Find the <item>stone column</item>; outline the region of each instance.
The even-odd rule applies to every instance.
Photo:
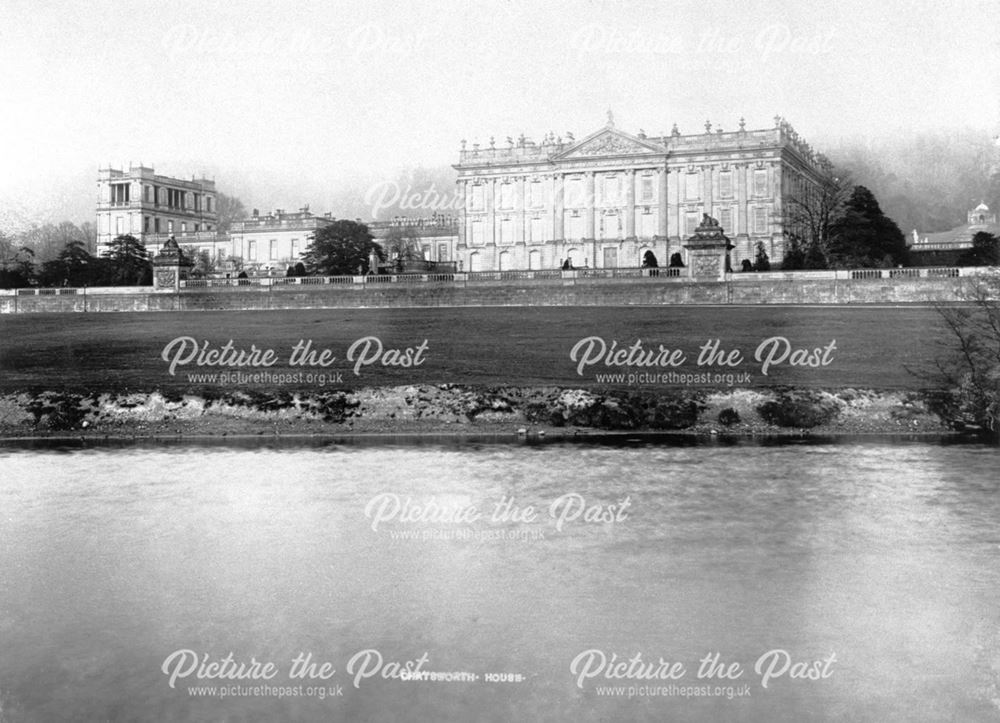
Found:
[[[467,180],[458,180],[456,183],[456,193],[461,197],[461,207],[458,209],[457,248],[462,248],[467,246],[467,231],[466,227],[467,221],[467,210],[469,202],[468,193],[468,189],[469,185]]]
[[[658,170],[658,178],[659,182],[658,187],[658,222],[657,235],[665,240],[668,238],[668,211],[669,207],[668,196],[668,180],[669,170],[665,167]]]
[[[595,238],[595,200],[595,175],[593,171],[587,171],[584,175],[584,190],[586,198],[585,219],[585,227],[584,234],[586,240],[593,241]]]
[[[495,246],[496,242],[496,225],[495,202],[496,179],[491,178],[487,180],[486,195],[486,220],[487,228],[485,229],[487,232],[484,238],[484,246]]]
[[[713,201],[714,203],[713,184],[713,169],[711,165],[704,165],[702,169],[703,185],[704,189],[703,194],[704,212],[710,216],[714,216]]]
[[[555,241],[563,241],[565,236],[564,225],[564,174],[558,173],[553,175],[552,192],[552,239]]]
[[[526,230],[527,215],[528,204],[526,196],[526,176],[521,175],[515,178],[514,213],[515,224],[513,241],[514,245],[525,244],[527,235]]]
[[[626,240],[633,241],[636,239],[635,220],[636,211],[635,198],[635,169],[630,169],[625,172],[626,193],[625,204],[625,212],[626,216],[625,221],[624,236]]]

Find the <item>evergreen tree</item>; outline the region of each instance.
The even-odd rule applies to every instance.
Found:
[[[140,241],[130,234],[116,236],[110,243],[103,256],[107,259],[109,268],[110,282],[114,285],[148,285],[152,283],[152,266],[145,247]]]
[[[754,271],[763,272],[770,271],[770,262],[764,246],[763,242],[759,241],[756,245],[756,252],[753,267]]]
[[[367,268],[370,254],[374,251],[380,260],[384,260],[383,252],[380,246],[375,242],[366,225],[346,220],[339,220],[316,231],[309,246],[303,256],[303,260],[308,271],[313,274],[322,275],[353,275],[358,273],[360,268]]]
[[[987,232],[980,232],[974,234],[972,248],[964,250],[956,262],[961,266],[993,266],[1000,265],[1000,240]]]
[[[907,248],[904,236],[894,221],[884,215],[874,195],[864,186],[855,186],[851,196],[844,205],[843,212],[831,227],[831,237],[827,251],[827,262],[835,268],[874,267],[905,264],[907,260]]]

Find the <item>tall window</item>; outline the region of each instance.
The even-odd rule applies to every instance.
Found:
[[[274,260],[278,258],[278,241],[275,239],[271,239],[269,243],[269,259]]]
[[[532,207],[539,207],[544,205],[544,191],[543,184],[539,181],[533,181],[530,185],[530,198]]]
[[[511,219],[507,218],[500,219],[500,243],[505,245],[514,244],[513,231],[513,223]]]
[[[724,171],[719,173],[719,179],[720,197],[725,198],[732,198],[733,194],[733,186],[732,181],[733,175],[731,171]]]
[[[583,215],[575,214],[568,217],[567,220],[568,229],[566,234],[569,239],[576,240],[583,238],[584,224]]]
[[[485,243],[484,236],[484,223],[479,219],[473,219],[471,223],[471,233],[472,243],[475,245],[482,245]]]
[[[687,235],[693,235],[699,224],[699,214],[696,212],[688,212],[685,217],[685,231]]]
[[[753,175],[753,195],[759,197],[766,196],[768,192],[767,171],[765,168],[760,170],[754,170]]]
[[[754,207],[753,216],[753,232],[756,234],[763,234],[768,232],[768,209],[765,207]]]
[[[619,201],[619,176],[606,176],[603,180],[603,201],[605,205],[617,205]]]
[[[652,211],[647,209],[641,214],[640,231],[641,237],[648,239],[653,237],[656,233],[657,221],[657,217]]]
[[[439,243],[437,249],[438,247],[438,261],[448,261],[448,244],[444,243]]]
[[[251,261],[257,261],[257,245],[256,241],[252,240],[248,242],[248,256]]]
[[[471,210],[483,210],[484,206],[484,186],[481,184],[478,184],[471,186],[470,205]]]
[[[725,233],[730,233],[735,231],[732,224],[733,215],[731,207],[724,207],[720,209],[719,218],[720,225]]]
[[[653,176],[642,176],[640,180],[640,200],[643,202],[652,202],[654,197],[653,194],[654,185],[653,187],[654,180]]]
[[[698,174],[694,173],[684,174],[684,197],[688,200],[695,200],[699,198],[699,183],[700,179]]]
[[[579,178],[570,178],[566,180],[565,207],[570,208],[578,208],[584,205],[583,179]]]
[[[609,214],[602,217],[602,227],[601,231],[603,239],[618,239],[620,236],[620,227],[619,216],[616,214]]]
[[[530,224],[530,239],[534,244],[545,240],[544,235],[544,219],[536,217],[531,219]]]
[[[514,184],[510,183],[500,183],[500,208],[505,209],[509,209],[513,208],[513,195]]]
[[[300,253],[299,245],[300,243],[298,238],[292,238],[290,246],[290,251],[292,259],[297,259]]]

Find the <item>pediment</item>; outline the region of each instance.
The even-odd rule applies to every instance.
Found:
[[[634,136],[612,129],[604,129],[584,139],[558,156],[558,159],[588,158],[602,156],[645,155],[653,153],[664,154],[665,150],[656,144]]]

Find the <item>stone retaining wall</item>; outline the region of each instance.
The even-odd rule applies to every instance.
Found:
[[[0,313],[131,312],[199,310],[246,310],[328,308],[480,306],[614,306],[684,304],[826,304],[925,303],[956,300],[963,278],[839,279],[774,280],[749,278],[723,282],[695,282],[679,279],[642,278],[638,279],[595,279],[568,283],[558,280],[483,282],[472,285],[439,282],[353,286],[218,288],[187,290],[176,293],[134,289],[128,293],[93,290],[83,293],[0,295]]]

